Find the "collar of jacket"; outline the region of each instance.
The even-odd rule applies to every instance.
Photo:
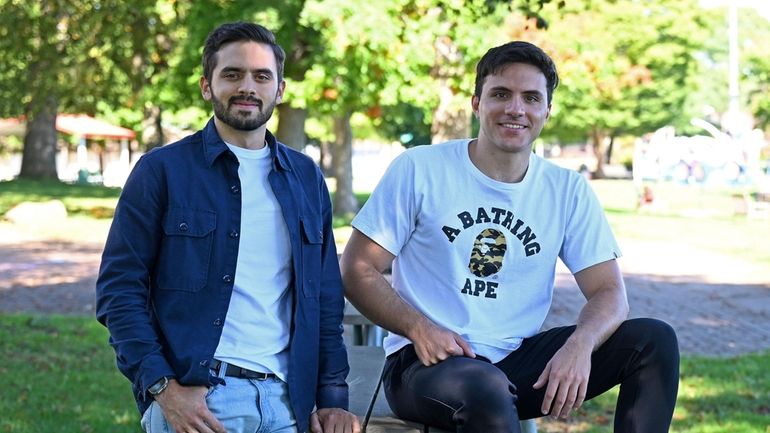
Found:
[[[224,142],[219,135],[216,129],[213,116],[203,130],[203,143],[205,159],[210,168],[216,159],[224,153],[229,150]],[[291,171],[291,166],[282,143],[278,142],[271,132],[266,130],[265,138],[271,153],[274,167],[286,171]]]

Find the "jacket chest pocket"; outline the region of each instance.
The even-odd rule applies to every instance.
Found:
[[[165,290],[198,291],[206,285],[211,261],[214,232],[216,225],[216,213],[212,211],[198,210],[183,208],[170,208],[163,219],[163,235],[157,266],[155,271],[158,287]]]
[[[319,297],[320,285],[322,275],[322,256],[323,234],[321,226],[320,217],[316,218],[305,218],[301,219],[302,241],[303,276],[303,294],[307,297]]]

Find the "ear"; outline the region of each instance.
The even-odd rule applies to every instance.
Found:
[[[546,115],[545,119],[547,122],[550,118],[551,108],[552,110],[552,106],[550,103],[548,106]]]
[[[211,88],[210,84],[204,76],[200,76],[199,84],[201,91],[202,96],[204,100],[209,101],[211,100],[212,94]]]
[[[471,100],[472,110],[477,119],[478,117],[479,119],[479,103],[480,101],[478,96],[474,95],[473,95]]]
[[[282,101],[285,90],[285,84],[286,84],[285,80],[283,80],[279,83],[276,98],[276,105],[281,103]]]

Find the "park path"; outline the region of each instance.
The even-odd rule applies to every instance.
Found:
[[[682,353],[721,356],[770,350],[770,266],[761,266],[712,252],[700,250],[681,244],[619,239],[625,256],[619,261],[624,272],[631,308],[631,317],[653,317],[665,320],[677,330]],[[94,315],[94,286],[103,244],[103,233],[93,233],[78,242],[46,239],[10,230],[7,224],[0,226],[0,312],[32,312]],[[562,266],[557,270],[554,304],[544,326],[549,327],[573,323],[584,301],[571,276]]]

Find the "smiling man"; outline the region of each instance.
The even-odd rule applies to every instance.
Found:
[[[279,143],[265,126],[284,93],[284,52],[268,29],[253,23],[230,23],[213,30],[204,46],[200,87],[203,98],[213,104],[214,116],[203,130],[180,141],[149,152],[138,161],[122,192],[103,254],[97,286],[97,317],[109,330],[119,369],[131,381],[146,433],[187,433],[294,432],[359,433],[358,419],[347,411],[348,391],[345,379],[349,369],[341,332],[344,299],[331,224],[331,204],[322,173],[310,158]]]
[[[385,341],[387,357],[384,379],[386,396],[394,412],[401,417],[459,432],[519,432],[519,420],[549,415],[564,418],[585,401],[621,384],[614,424],[616,433],[662,433],[668,431],[677,395],[679,355],[676,337],[669,325],[653,319],[627,320],[628,304],[622,276],[617,263],[619,249],[597,199],[581,175],[541,159],[532,152],[533,143],[548,120],[558,77],[553,61],[539,48],[526,42],[512,42],[489,50],[478,63],[472,108],[481,126],[477,137],[410,149],[394,161],[353,223],[354,230],[341,260],[346,295],[362,313],[391,332]],[[575,326],[539,331],[551,306],[556,260],[560,259],[569,267],[586,299]],[[392,286],[382,275],[392,265]]]

